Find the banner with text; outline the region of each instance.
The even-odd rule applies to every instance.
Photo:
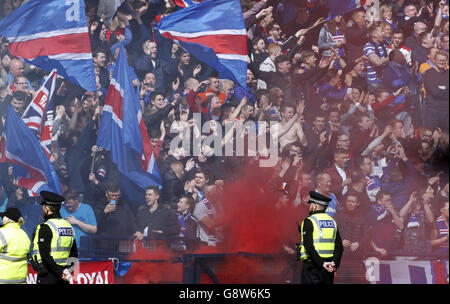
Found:
[[[74,268],[72,273],[73,279],[70,283],[73,284],[115,284],[114,272],[114,268],[113,261],[91,261],[87,262],[80,262],[79,267]],[[36,284],[37,280],[37,273],[29,264],[28,266],[27,284]]]

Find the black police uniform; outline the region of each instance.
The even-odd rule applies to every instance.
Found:
[[[308,256],[308,260],[304,260],[302,271],[301,280],[301,284],[333,284],[334,280],[334,272],[329,272],[323,267],[323,263],[334,261],[336,269],[339,267],[343,251],[343,245],[338,229],[337,231],[335,241],[335,245],[333,257],[329,258],[322,258],[315,249],[313,239],[313,234],[314,226],[310,219],[306,218],[303,224],[303,234],[302,238],[304,246]],[[310,199],[309,203],[313,202],[327,207],[331,199],[319,193],[310,190]],[[310,215],[320,213],[325,213],[325,210],[311,212]],[[298,227],[300,234],[301,232],[301,226]]]
[[[50,254],[51,248],[52,232],[49,226],[45,222],[50,219],[55,218],[62,218],[59,212],[52,214],[44,217],[44,222],[41,226],[38,236],[38,240],[39,252],[42,260],[41,267],[41,271],[38,271],[37,284],[68,284],[70,283],[62,279],[62,275],[65,268],[57,264]],[[61,195],[47,191],[41,191],[42,205],[47,204],[47,205],[60,206],[64,199]],[[69,257],[78,257],[77,245],[74,239]],[[33,232],[33,241],[35,236]]]

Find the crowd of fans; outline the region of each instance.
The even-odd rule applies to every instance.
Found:
[[[380,0],[380,11],[369,5],[326,21],[329,12],[326,1],[295,1],[293,19],[286,18],[290,2],[277,0],[241,1],[247,33],[248,55],[247,88],[242,87],[230,79],[221,79],[215,70],[175,43],[163,38],[154,28],[155,22],[179,8],[170,0],[86,1],[86,10],[97,83],[97,92],[87,92],[60,77],[57,81],[56,102],[51,160],[65,189],[66,202],[62,212],[77,229],[77,235],[133,236],[137,239],[182,239],[181,246],[189,247],[190,241],[200,240],[206,246],[216,246],[224,237],[216,220],[222,207],[212,199],[226,184],[241,179],[240,170],[251,157],[216,156],[206,148],[195,158],[182,148],[169,150],[170,142],[177,134],[193,128],[192,115],[201,112],[202,122],[213,121],[216,129],[232,123],[277,121],[278,131],[270,133],[278,139],[279,155],[275,181],[281,197],[289,204],[306,208],[310,189],[333,198],[327,212],[337,220],[344,245],[344,262],[361,260],[369,250],[384,258],[393,257],[399,250],[414,255],[448,252],[448,222],[449,76],[448,72],[449,28],[449,4],[444,0]],[[97,131],[120,44],[125,46],[133,77],[133,84],[139,92],[143,116],[163,181],[162,187],[147,187],[144,206],[129,204],[123,199],[119,184],[119,174],[106,151],[95,146]],[[2,39],[0,49],[0,99],[3,118],[9,104],[21,115],[47,72],[25,63],[8,52],[8,41]],[[1,164],[2,200],[9,206],[22,206],[30,202],[26,189],[18,188],[13,165]],[[3,17],[23,1],[3,0],[1,13]]]

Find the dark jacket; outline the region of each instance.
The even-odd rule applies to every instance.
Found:
[[[104,210],[108,202],[104,201],[93,206],[98,225],[98,230],[97,234],[100,235],[114,237],[122,237],[127,238],[134,234],[137,230],[134,214],[128,203],[124,200],[120,199],[117,204],[117,210],[106,214],[105,214]]]
[[[178,201],[179,196],[184,194],[184,185],[182,181],[177,177],[174,171],[169,167],[168,170],[164,172],[163,177],[162,175],[163,181],[163,185],[161,196],[161,202],[165,204],[169,204],[173,210],[177,210],[176,205]]]
[[[337,223],[339,230],[342,239],[350,241],[351,243],[358,242],[360,247],[354,253],[349,250],[345,252],[348,253],[359,254],[363,255],[367,248],[368,243],[369,239],[369,227],[366,218],[358,207],[356,211],[350,212],[345,208],[341,211],[337,212],[335,219]]]
[[[166,62],[158,58],[155,59],[155,65],[153,65],[150,55],[146,54],[142,54],[139,58],[136,59],[134,66],[136,74],[141,81],[145,76],[145,74],[150,72],[154,74],[156,79],[155,91],[159,91],[165,94],[169,91],[170,83],[175,80],[177,72],[177,66],[172,62]]]
[[[423,79],[426,92],[426,104],[435,107],[448,110],[449,106],[449,74],[448,70],[446,71],[440,72],[433,68],[432,68],[425,72]]]
[[[180,227],[178,223],[178,219],[175,211],[166,208],[159,205],[157,209],[152,213],[150,213],[147,206],[145,206],[137,213],[136,218],[137,231],[144,233],[144,231],[147,227],[148,233],[148,238],[153,239],[161,240],[163,239],[172,240],[176,238],[180,231]],[[151,231],[154,230],[162,230],[164,234],[159,234]]]
[[[345,32],[346,42],[345,46],[346,62],[349,64],[354,61],[358,58],[364,55],[363,50],[365,44],[369,41],[368,36],[368,31],[366,27],[360,28],[357,24],[353,24],[351,27],[347,27]]]

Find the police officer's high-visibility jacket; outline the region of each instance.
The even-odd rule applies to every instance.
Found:
[[[52,232],[51,248],[50,255],[54,260],[56,264],[61,266],[65,266],[66,262],[69,257],[72,246],[74,242],[75,236],[75,232],[72,226],[66,220],[58,218],[52,218],[43,223],[48,225]],[[37,255],[37,260],[39,263],[42,259],[39,252],[38,240],[39,238],[39,232],[42,224],[39,224],[36,230],[35,235],[33,242],[33,247],[32,256]]]
[[[26,283],[26,278],[28,271],[27,255],[30,247],[30,240],[25,232],[20,227],[19,223],[9,223],[0,228],[0,284],[22,284]]]
[[[325,258],[329,258],[333,257],[333,253],[335,248],[335,242],[337,230],[337,225],[332,217],[325,213],[318,213],[311,215],[307,218],[312,221],[313,227],[313,242],[315,249],[320,257]],[[304,220],[301,227],[302,239],[300,253],[300,258],[302,261],[308,259],[308,255],[306,251],[305,247],[303,243],[303,232]]]

